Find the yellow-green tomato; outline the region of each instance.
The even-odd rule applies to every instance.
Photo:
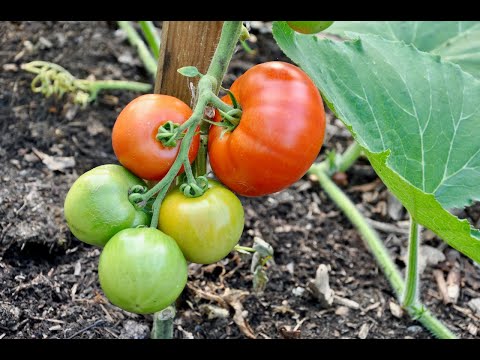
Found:
[[[140,314],[154,313],[163,309],[175,301],[185,287],[188,274],[186,261],[176,241],[156,228],[143,228],[126,229],[119,232],[111,238],[102,251],[99,262],[98,272],[100,284],[107,298],[115,305],[127,311]]]
[[[68,192],[64,204],[64,213],[68,226],[75,237],[86,243],[103,247],[112,236],[123,229],[135,227],[139,225],[146,225],[150,223],[150,215],[134,206],[129,200],[129,189],[135,185],[146,186],[145,182],[123,167],[115,164],[105,164],[83,173],[74,183]]]
[[[218,182],[209,179],[209,187],[203,195],[195,198],[188,198],[177,188],[170,192],[165,198],[160,209],[158,226],[160,230],[174,238],[188,261],[203,264],[210,264],[225,258],[238,242],[243,231],[244,225],[244,212],[242,204],[236,195]]]
[[[320,32],[326,29],[333,24],[334,21],[287,21],[287,23],[291,28],[297,32],[304,34],[315,34]]]

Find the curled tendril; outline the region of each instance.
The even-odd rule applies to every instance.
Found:
[[[208,188],[208,179],[204,176],[200,176],[195,179],[195,182],[185,183],[184,183],[179,187],[180,191],[184,194],[184,196],[192,198],[202,196]]]
[[[161,142],[164,146],[169,147],[175,147],[177,144],[177,139],[179,139],[180,138],[177,130],[180,125],[175,123],[171,121],[166,122],[166,123],[159,127],[158,132],[156,136],[156,139]]]
[[[129,190],[129,194],[137,193],[142,194],[144,194],[149,189],[145,186],[141,185],[133,185]]]
[[[31,88],[33,92],[39,93],[43,94],[47,98],[53,95],[58,98],[62,98],[64,94],[69,93],[73,95],[73,102],[82,106],[86,106],[88,102],[93,100],[94,96],[87,85],[83,81],[76,78],[64,68],[56,64],[43,61],[34,61],[22,65],[21,68],[36,75],[31,84]]]
[[[129,200],[135,207],[140,208],[144,206],[145,204],[143,196],[144,195],[137,192],[132,192],[134,193],[130,193],[128,197]]]

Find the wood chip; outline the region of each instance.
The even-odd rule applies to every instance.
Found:
[[[62,326],[60,325],[55,325],[51,327],[47,330],[52,331],[57,331],[62,330]]]
[[[335,295],[334,298],[334,303],[345,306],[351,309],[357,310],[360,309],[360,305],[356,302],[352,300],[342,297]]]
[[[344,306],[340,306],[335,310],[335,314],[343,317],[348,315],[350,310],[349,309],[348,307]]]
[[[408,235],[409,233],[409,229],[407,228],[400,227],[396,225],[381,222],[366,218],[367,221],[374,229],[382,231],[388,233],[394,233],[402,235]]]
[[[208,304],[201,304],[199,307],[200,312],[204,315],[206,315],[209,320],[216,319],[221,318],[219,319],[227,318],[230,316],[229,312],[227,309],[219,307],[214,305]]]
[[[376,303],[370,305],[364,308],[363,311],[364,312],[366,313],[379,307],[381,304],[380,302],[376,302]]]
[[[328,276],[329,269],[326,265],[320,264],[317,269],[315,279],[310,281],[308,284],[308,288],[311,292],[313,296],[317,299],[319,303],[322,308],[327,308],[331,306],[334,300],[334,293],[331,289],[329,285],[329,274]]]
[[[454,266],[450,271],[447,277],[446,283],[447,289],[447,294],[450,299],[451,299],[452,303],[456,304],[458,300],[460,293],[460,271],[458,267]]]
[[[49,169],[52,171],[59,171],[63,172],[65,169],[74,167],[76,163],[74,157],[69,157],[51,156],[47,154],[42,152],[35,148],[32,148],[32,150],[47,167]]]
[[[468,332],[473,336],[477,336],[478,331],[478,327],[473,324],[474,323],[469,323],[467,327]]]
[[[228,304],[233,308],[235,312],[233,318],[234,321],[237,325],[242,333],[249,338],[254,339],[256,338],[250,326],[246,320],[243,312],[243,308],[242,301],[249,293],[245,291],[237,290],[232,290],[228,288],[224,292],[223,297]]]
[[[81,272],[81,267],[82,269],[81,262],[79,261],[77,261],[74,268],[74,276],[80,276]]]
[[[361,327],[359,331],[358,336],[361,339],[366,339],[368,335],[370,329],[370,325],[368,323],[364,323]]]
[[[437,269],[433,271],[433,272],[437,285],[439,291],[442,298],[444,304],[448,304],[452,302],[452,300],[450,299],[448,294],[446,282],[442,271],[438,269]]]
[[[474,298],[476,299],[472,299],[468,302],[468,306],[472,309],[475,314],[475,315],[480,316],[480,298]]]
[[[287,339],[297,339],[301,337],[301,331],[299,330],[291,330],[289,326],[283,326],[279,328],[280,335],[284,338]]]
[[[403,314],[403,309],[398,304],[393,301],[390,301],[389,303],[389,307],[392,314],[394,316],[398,318],[402,318]]]
[[[375,189],[380,185],[381,185],[381,181],[378,177],[376,180],[370,183],[363,184],[349,187],[350,188],[346,191],[349,192],[367,192],[371,191]]]

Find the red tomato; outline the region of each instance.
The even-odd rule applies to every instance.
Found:
[[[221,136],[223,128],[218,126],[212,126],[209,132],[208,150],[211,167],[219,180],[233,191],[244,196],[260,196],[273,193],[287,188],[303,176],[317,157],[323,143],[325,128],[325,113],[320,93],[310,78],[299,67],[283,62],[268,62],[252,67],[235,81],[230,90],[235,96],[243,111],[239,125],[231,132],[226,132]],[[229,104],[233,103],[226,95],[222,100]],[[215,121],[221,121],[218,111],[215,116]]]
[[[130,102],[119,115],[114,125],[112,133],[112,143],[115,154],[122,165],[139,177],[148,180],[161,180],[168,171],[175,160],[182,141],[178,141],[176,147],[165,147],[156,138],[159,127],[168,121],[180,124],[184,123],[192,114],[190,107],[180,100],[172,96],[156,94],[147,94],[139,97]],[[195,135],[189,150],[189,161],[193,161],[197,154],[199,145],[199,135]]]

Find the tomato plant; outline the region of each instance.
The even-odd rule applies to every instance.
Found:
[[[150,221],[150,216],[142,209],[138,209],[128,200],[128,190],[134,186],[147,186],[143,181],[119,165],[108,164],[99,166],[81,175],[74,183],[67,193],[64,204],[64,213],[68,226],[75,237],[86,243],[103,247],[111,237],[121,230],[142,225],[147,225]]]
[[[150,228],[124,229],[112,237],[103,250],[99,261],[98,272],[100,284],[105,294],[112,303],[128,311],[141,314],[151,313],[159,311],[171,304],[180,294],[185,286],[187,279],[187,263],[180,249],[174,239],[156,229]]]
[[[193,111],[183,102],[170,96],[149,94],[135,99],[120,113],[113,130],[112,141],[115,153],[122,164],[143,179],[152,180],[148,189],[144,182],[120,166],[105,165],[106,174],[79,177],[65,200],[65,215],[74,235],[84,241],[105,246],[100,258],[99,276],[102,289],[113,303],[129,311],[144,313],[160,311],[173,302],[185,286],[187,274],[186,260],[203,264],[219,261],[231,251],[253,252],[254,283],[264,288],[267,278],[263,266],[273,254],[273,248],[257,237],[253,249],[237,245],[244,227],[244,209],[233,192],[245,196],[262,196],[283,190],[309,172],[357,228],[382,268],[406,311],[440,337],[451,338],[456,336],[426,309],[419,300],[417,267],[421,225],[428,227],[454,247],[476,261],[480,260],[480,232],[452,215],[447,209],[464,206],[480,195],[479,182],[466,176],[479,169],[480,149],[477,142],[458,141],[457,134],[480,136],[478,110],[474,95],[478,93],[478,70],[467,41],[460,48],[443,46],[447,37],[465,38],[478,30],[471,22],[446,26],[446,36],[432,37],[432,31],[421,33],[424,24],[414,23],[415,37],[405,24],[363,25],[337,24],[328,30],[344,36],[355,32],[356,39],[340,42],[297,34],[312,34],[326,29],[333,22],[274,22],[273,33],[281,49],[302,68],[280,61],[268,62],[252,67],[234,81],[227,96],[219,98],[217,94],[238,40],[246,39],[249,33],[238,20],[224,23],[217,48],[206,75],[191,65],[177,70],[186,77],[199,77],[195,95],[196,103]],[[404,279],[379,238],[355,206],[330,178],[336,172],[345,172],[361,154],[365,154],[387,187],[398,197],[410,214],[408,263]],[[326,126],[322,97],[355,136],[356,141],[341,155],[330,152],[323,162],[313,164],[322,146]],[[438,88],[445,84],[445,78],[451,79],[451,91],[461,98],[461,111]],[[206,151],[207,147],[211,167],[219,181],[206,178]],[[461,67],[439,58],[438,53],[459,61]],[[158,41],[152,36],[148,40],[158,52]],[[130,228],[147,223],[151,212],[150,228]],[[162,327],[162,320],[154,316],[154,327]],[[414,64],[423,64],[420,74],[414,71]],[[437,129],[442,129],[442,141],[438,141]],[[213,121],[210,116],[209,106],[215,109]],[[387,26],[395,30],[383,35]],[[199,128],[203,137],[199,145]]]
[[[142,179],[151,180],[160,180],[165,176],[173,163],[179,150],[179,144],[169,147],[162,144],[157,138],[157,134],[160,127],[169,121],[175,124],[183,124],[192,114],[191,109],[182,101],[172,96],[156,94],[147,94],[136,98],[127,105],[120,113],[114,125],[112,132],[112,145],[115,153],[120,163]],[[196,156],[199,144],[199,135],[195,135],[188,156],[190,163]]]
[[[219,180],[236,193],[245,196],[260,196],[273,193],[284,189],[300,179],[307,171],[318,155],[323,142],[325,130],[325,114],[322,99],[315,85],[305,73],[294,65],[278,61],[260,64],[251,68],[236,80],[230,89],[243,111],[238,126],[232,131],[225,131],[221,126],[212,126],[209,133],[208,150],[211,167]],[[215,120],[220,123],[221,117],[217,110]],[[222,100],[232,105],[231,99],[227,96]]]
[[[208,180],[209,186],[202,196],[191,198],[185,197],[178,187],[170,192],[165,198],[160,209],[158,228],[176,240],[187,260],[195,263],[208,264],[216,262],[222,259],[230,253],[241,237],[244,225],[244,211],[240,200],[229,190],[216,181]]]
[[[333,23],[333,21],[287,21],[287,23],[291,28],[297,32],[304,34],[315,34],[320,32],[330,27]]]

